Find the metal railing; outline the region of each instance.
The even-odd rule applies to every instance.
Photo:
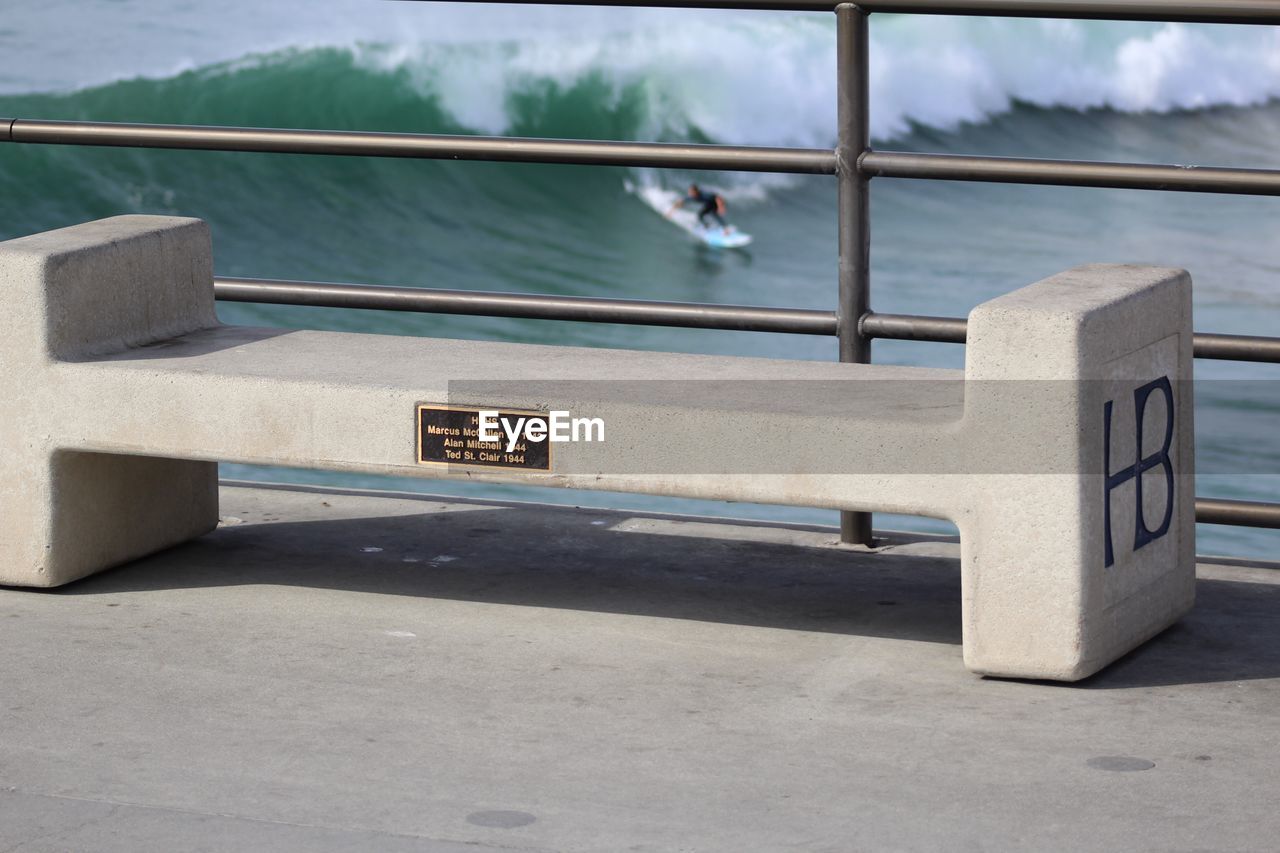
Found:
[[[234,278],[215,279],[215,297],[229,301],[532,318],[836,336],[841,361],[869,362],[872,338],[965,343],[966,319],[873,313],[870,309],[868,182],[877,177],[1280,196],[1280,170],[1213,168],[879,151],[871,149],[869,132],[868,15],[875,12],[1244,24],[1280,24],[1278,0],[991,0],[864,0],[860,4],[784,0],[626,0],[611,5],[749,10],[835,11],[837,23],[838,141],[835,150],[361,132],[0,119],[0,142],[415,158],[826,174],[838,181],[839,237],[838,306],[832,311]],[[1280,338],[1199,333],[1194,336],[1196,358],[1280,363]],[[1205,523],[1280,528],[1280,504],[1196,498],[1196,519]],[[870,514],[842,512],[842,533],[846,541],[870,543]],[[562,5],[602,5],[601,0],[555,0]],[[546,0],[506,0],[540,5]]]
[[[215,296],[222,301],[553,320],[829,336],[838,335],[837,311],[740,305],[552,295],[232,277],[216,277]],[[864,338],[964,344],[967,338],[967,319],[961,318],[867,312],[862,315],[858,330]],[[1196,333],[1193,338],[1196,359],[1280,363],[1280,337]]]

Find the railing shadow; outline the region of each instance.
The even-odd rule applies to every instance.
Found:
[[[234,348],[251,346],[266,341],[294,334],[297,330],[276,328],[222,325],[189,333],[109,354],[88,359],[92,361],[126,361],[195,358]]]

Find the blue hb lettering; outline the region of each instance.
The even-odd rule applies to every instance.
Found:
[[[1104,405],[1104,472],[1106,476],[1104,493],[1105,567],[1111,567],[1114,562],[1111,527],[1111,497],[1113,490],[1131,479],[1135,480],[1135,528],[1133,550],[1137,550],[1166,534],[1171,524],[1174,498],[1174,471],[1169,452],[1173,435],[1175,412],[1171,383],[1167,377],[1162,377],[1136,389],[1134,395],[1136,434],[1134,464],[1111,474],[1111,421],[1113,402],[1108,400]],[[1163,466],[1167,488],[1167,500],[1161,524],[1153,531],[1147,527],[1143,511],[1143,473],[1158,466]],[[1145,406],[1150,395],[1157,390],[1163,394],[1166,405],[1166,423],[1163,444],[1158,451],[1146,457],[1142,457],[1143,425]]]

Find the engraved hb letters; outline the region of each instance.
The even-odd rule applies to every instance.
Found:
[[[1108,400],[1104,405],[1104,473],[1105,477],[1104,502],[1105,567],[1111,567],[1114,562],[1111,528],[1111,497],[1112,491],[1132,478],[1135,482],[1135,528],[1133,550],[1137,550],[1167,533],[1172,520],[1174,493],[1174,469],[1169,453],[1173,436],[1175,412],[1171,385],[1168,377],[1161,377],[1134,390],[1136,440],[1134,464],[1111,474],[1111,426],[1113,402]],[[1147,527],[1143,510],[1143,474],[1156,466],[1163,466],[1167,487],[1166,506],[1161,524],[1154,532]],[[1166,421],[1163,443],[1159,450],[1146,457],[1142,455],[1144,409],[1149,396],[1157,390],[1163,394],[1165,401]]]

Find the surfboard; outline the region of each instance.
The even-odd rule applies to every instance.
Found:
[[[727,234],[723,228],[715,226],[708,228],[700,228],[697,235],[706,245],[718,248],[741,248],[749,245],[752,241],[751,235],[738,231],[735,226],[730,225]]]
[[[682,197],[680,193],[657,186],[637,186],[628,182],[625,188],[642,200],[646,205],[697,240],[708,246],[715,248],[742,248],[752,243],[753,237],[730,226],[728,235],[722,228],[714,225],[706,229],[699,223],[696,211],[681,207],[671,212],[671,207]]]

